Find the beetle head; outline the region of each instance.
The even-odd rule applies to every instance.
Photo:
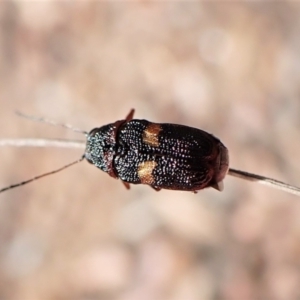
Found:
[[[108,172],[110,176],[116,177],[114,173],[112,164],[115,153],[116,143],[116,133],[117,127],[113,124],[110,124],[91,130],[87,136],[87,140],[85,153],[85,157],[87,161],[99,168],[103,171]]]

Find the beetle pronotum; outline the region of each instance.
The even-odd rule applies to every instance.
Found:
[[[27,118],[65,127],[84,134],[87,138],[85,151],[81,158],[56,170],[39,175],[25,181],[0,189],[0,193],[60,171],[85,159],[89,162],[107,173],[114,178],[120,179],[128,189],[131,184],[147,184],[156,190],[165,189],[189,191],[195,192],[208,187],[212,187],[220,191],[223,190],[223,180],[226,174],[251,181],[255,181],[300,196],[300,189],[296,187],[277,180],[235,169],[229,168],[228,150],[216,137],[202,130],[181,125],[166,123],[162,124],[150,122],[146,120],[133,119],[134,112],[133,108],[125,119],[91,130],[89,133],[73,127],[67,124],[61,124],[45,119],[28,116],[18,113]],[[59,146],[82,147],[83,143],[77,142],[53,140],[31,140],[19,140],[15,141],[9,140],[2,140],[2,145],[35,146]]]

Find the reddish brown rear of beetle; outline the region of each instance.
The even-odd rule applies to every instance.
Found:
[[[227,173],[229,168],[229,160],[228,151],[226,147],[219,141],[218,146],[217,144],[218,149],[218,153],[216,157],[215,167],[213,181],[215,184],[210,185],[220,191],[222,191],[224,187],[223,182],[223,180]]]

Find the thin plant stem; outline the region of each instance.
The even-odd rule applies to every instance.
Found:
[[[228,172],[228,176],[229,175],[243,179],[249,181],[251,181],[266,185],[270,187],[278,189],[295,195],[300,196],[300,188],[297,187],[274,179],[259,175],[243,171],[230,168]]]
[[[18,138],[16,139],[0,139],[0,146],[4,146],[25,147],[48,147],[69,148],[77,148],[84,149],[86,144],[84,141],[79,141],[60,139],[47,139],[25,138]]]

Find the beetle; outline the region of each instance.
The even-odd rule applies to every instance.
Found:
[[[223,191],[223,179],[228,171],[229,163],[227,148],[214,136],[202,130],[182,125],[165,123],[153,123],[146,120],[133,119],[134,110],[131,110],[125,119],[97,128],[92,129],[88,134],[84,157],[91,163],[114,178],[120,178],[128,189],[130,184],[147,184],[156,190],[165,189],[191,191],[196,192],[209,186]]]

